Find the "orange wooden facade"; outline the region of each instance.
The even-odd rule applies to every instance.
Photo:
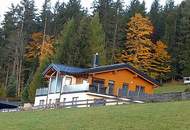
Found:
[[[89,83],[92,84],[92,83],[94,79],[99,79],[104,81],[104,86],[107,87],[108,87],[109,81],[114,81],[114,95],[117,95],[118,93],[119,88],[122,88],[124,83],[127,84],[128,84],[128,90],[133,91],[135,91],[137,86],[143,86],[144,88],[144,92],[147,94],[153,94],[153,88],[159,86],[150,81],[139,75],[134,72],[130,71],[126,69],[121,69],[119,70],[105,71],[103,72],[91,73],[88,78]]]

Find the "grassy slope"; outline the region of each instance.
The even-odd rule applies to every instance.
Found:
[[[106,107],[90,108],[67,109],[32,112],[10,113],[0,113],[0,130],[190,130],[190,124],[189,126],[190,118],[190,110],[189,112],[190,105],[190,100],[185,102],[158,103],[152,104],[135,105],[117,106]]]
[[[159,88],[156,88],[154,91],[154,93],[158,93],[157,94],[161,93],[176,92],[184,92],[185,89],[189,87],[190,87],[190,86],[185,85],[181,83],[168,83],[166,84],[165,84]]]

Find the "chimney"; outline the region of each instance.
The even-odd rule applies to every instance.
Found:
[[[94,68],[98,66],[99,66],[99,57],[98,53],[97,53],[93,55],[93,63],[92,67]]]

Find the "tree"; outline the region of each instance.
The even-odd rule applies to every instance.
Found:
[[[162,7],[159,3],[159,0],[154,0],[151,6],[151,11],[150,9],[149,15],[150,19],[153,24],[154,27],[153,38],[154,41],[161,40],[162,37],[163,39],[164,33],[164,27],[165,29],[164,24],[165,26],[164,22],[165,16],[164,18]]]
[[[16,80],[16,76],[15,75],[11,75],[8,82],[7,90],[6,91],[6,95],[9,97],[15,97],[16,95],[16,84],[17,86]]]
[[[120,47],[122,43],[123,37],[124,36],[123,33],[122,29],[123,27],[123,21],[122,17],[124,12],[123,7],[122,1],[121,0],[117,0],[115,3],[113,0],[95,0],[94,3],[94,14],[98,13],[100,18],[100,23],[102,24],[104,32],[105,32],[105,49],[106,59],[107,64],[113,64],[114,62],[115,56],[117,52],[115,48]]]
[[[42,5],[43,10],[42,8],[40,19],[41,17],[41,29],[40,31],[44,32],[45,36],[46,34],[49,35],[53,35],[54,31],[53,33],[54,29],[53,31],[54,27],[53,29],[53,17],[54,19],[53,14],[51,10],[51,7],[50,0],[45,0],[43,6]]]
[[[54,39],[51,37],[46,35],[45,37],[45,41],[43,44],[43,33],[39,32],[38,33],[34,33],[32,34],[32,38],[27,47],[26,56],[28,60],[33,61],[37,59],[39,62],[40,64],[42,60],[46,57],[47,58],[48,56],[48,58],[53,56],[54,52],[54,45],[53,47]]]
[[[127,38],[126,47],[124,51],[122,53],[121,57],[119,57],[118,61],[121,62],[129,62],[135,67],[140,70],[145,71],[143,72],[148,72],[148,70],[150,66],[152,54],[151,51],[153,44],[151,40],[151,36],[153,32],[153,28],[152,24],[148,18],[144,18],[141,14],[136,14],[135,16],[131,18],[130,22],[128,23]]]
[[[101,65],[105,65],[106,63],[105,45],[105,34],[103,30],[102,24],[100,22],[99,16],[100,15],[96,14],[95,15],[92,19],[90,23],[89,36],[89,46],[90,46],[89,48],[90,52],[89,54],[92,58],[93,54],[99,53],[100,63]]]
[[[170,57],[166,49],[167,49],[167,48],[166,44],[161,41],[157,41],[157,42],[153,49],[154,52],[151,63],[151,67],[149,69],[151,73],[150,72],[151,77],[153,77],[157,79],[160,79],[162,84],[162,80],[165,79],[166,79],[166,74],[170,72],[171,71],[170,62]]]
[[[138,0],[132,0],[130,4],[127,8],[126,13],[128,21],[131,17],[135,16],[136,13],[139,13],[144,16],[146,15],[145,1],[142,2],[142,3]]]
[[[78,42],[78,38],[77,29],[78,31],[77,25],[74,19],[72,19],[66,23],[63,30],[56,43],[57,43],[57,45],[55,57],[55,62],[60,63],[61,63],[69,65],[77,65],[79,53],[79,49],[78,46],[79,46]]]
[[[190,60],[189,62],[190,48],[189,44],[190,42],[190,18],[189,20],[190,12],[190,1],[186,0],[187,1],[182,2],[177,12],[176,30],[176,43],[175,41],[173,52],[174,50],[173,57],[173,62],[176,73],[176,76],[174,77],[180,77],[180,78],[184,76],[189,76],[190,68]]]
[[[33,32],[37,31],[36,17],[36,13],[37,9],[36,9],[34,4],[34,0],[22,0],[20,3],[20,4],[17,9],[18,14],[17,12],[17,14],[20,19],[20,24],[21,28],[22,28],[23,25],[23,30],[21,29],[21,31],[23,31],[27,36],[25,37],[29,38],[29,37]]]
[[[51,63],[51,59],[45,58],[47,59],[43,59],[40,64],[39,67],[37,67],[36,71],[32,79],[31,84],[30,82],[28,89],[29,87],[29,100],[32,101],[34,101],[35,97],[36,89],[40,88],[41,87],[48,87],[45,85],[47,85],[44,81],[43,76],[42,74],[45,69],[48,65],[49,64]],[[25,91],[26,91],[25,93],[23,93],[24,98],[23,96],[23,99],[27,98],[26,99],[28,98],[28,97],[25,97],[26,94],[27,96],[27,89],[27,87]]]
[[[152,24],[148,18],[146,18],[139,14],[136,14],[135,16],[130,19],[132,20],[128,23],[127,38],[126,48],[127,49],[123,50],[122,54],[118,56],[118,61],[121,62],[127,62],[131,64],[136,68],[146,73],[150,76],[162,80],[167,73],[170,72],[170,64],[169,66],[170,57],[167,51],[167,47],[164,43],[160,41],[156,41],[156,43],[152,42],[152,41],[151,37],[153,32],[153,28]]]
[[[43,83],[43,78],[42,73],[47,65],[50,62],[55,50],[54,49],[53,42],[54,44],[54,39],[51,37],[46,35],[45,37],[45,41],[43,41],[43,33],[39,33],[41,32],[37,33],[33,33],[32,38],[28,46],[27,47],[26,56],[28,60],[32,62],[32,61],[37,60],[38,62],[37,68],[34,74],[34,71],[33,74],[33,78],[32,78],[30,83],[29,86],[26,86],[25,91],[24,91],[22,96],[24,96],[23,98],[24,100],[27,99],[27,95],[29,92],[29,99],[32,100],[33,100],[35,96],[35,92],[37,88],[42,87]]]

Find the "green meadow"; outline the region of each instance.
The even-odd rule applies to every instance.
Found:
[[[47,110],[31,112],[6,113],[0,113],[0,130],[190,130],[190,101],[185,101],[181,102],[156,103],[146,104],[136,104],[116,106],[97,107],[91,108],[77,108],[67,109]]]

